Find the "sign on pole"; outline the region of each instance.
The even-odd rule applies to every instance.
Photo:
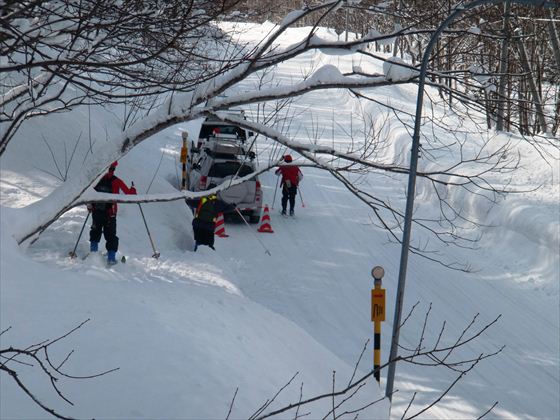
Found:
[[[372,289],[371,294],[372,298],[371,299],[372,305],[371,309],[372,321],[381,321],[379,322],[385,321],[385,289]]]

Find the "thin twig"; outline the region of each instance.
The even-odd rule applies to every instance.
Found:
[[[230,404],[228,413],[226,417],[226,420],[228,420],[233,408],[237,393],[239,388],[237,387],[236,389],[233,397]]]

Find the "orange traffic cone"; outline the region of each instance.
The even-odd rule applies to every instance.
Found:
[[[267,205],[265,205],[264,211],[262,216],[261,219],[261,224],[259,228],[258,229],[259,232],[269,233],[273,233],[274,232],[270,224],[270,220],[269,209]]]
[[[228,237],[230,236],[226,234],[225,229],[224,217],[222,212],[219,212],[215,222],[215,235],[223,238]]]

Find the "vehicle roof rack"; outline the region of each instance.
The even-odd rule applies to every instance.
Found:
[[[231,123],[224,121],[213,115],[208,115],[203,123],[203,124],[207,122],[219,122],[225,124],[231,124]],[[228,114],[245,116],[245,110],[242,110],[231,109],[227,110],[223,110],[219,111]]]
[[[219,138],[219,140],[215,140],[211,137],[205,144],[204,149],[207,153],[215,153],[233,155],[245,155],[246,152],[242,144],[236,141],[229,141],[223,138]]]
[[[205,154],[215,159],[235,160],[238,161],[241,159],[239,159],[240,155],[236,154],[227,153],[215,152],[205,149]]]

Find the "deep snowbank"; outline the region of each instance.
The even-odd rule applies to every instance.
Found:
[[[67,257],[87,214],[83,207],[65,214],[26,250],[14,246],[10,231],[28,221],[16,210],[51,192],[55,181],[42,171],[54,169],[47,150],[37,139],[44,133],[56,148],[58,157],[90,120],[83,112],[78,116],[61,114],[24,130],[1,161],[0,331],[12,327],[0,337],[0,347],[24,345],[59,336],[87,318],[92,320],[53,349],[53,356],[60,361],[70,349],[76,350],[65,366],[69,373],[86,375],[116,367],[121,370],[96,379],[61,382],[62,391],[76,404],[72,408],[52,394],[50,385],[25,369],[22,375],[41,399],[66,414],[82,417],[115,418],[225,418],[236,387],[240,388],[232,416],[247,417],[299,371],[300,375],[274,406],[298,400],[301,381],[305,397],[329,391],[332,385],[332,370],[337,370],[336,384],[346,384],[365,341],[373,337],[369,309],[370,271],[375,264],[386,268],[387,315],[382,334],[382,360],[388,356],[400,248],[372,223],[371,211],[325,172],[306,168],[294,220],[278,217],[279,193],[271,213],[274,234],[262,235],[242,224],[226,224],[229,238],[217,240],[217,253],[205,248],[192,254],[191,215],[182,201],[142,206],[162,258],[155,261],[137,205],[120,205],[118,223],[122,250],[129,262],[107,270],[99,257],[70,261]],[[560,416],[559,332],[558,170],[528,156],[525,172],[515,178],[523,190],[543,185],[542,190],[498,201],[496,207],[462,191],[450,190],[449,197],[485,224],[478,251],[436,245],[440,254],[472,262],[477,271],[473,275],[449,270],[411,255],[405,300],[406,312],[418,301],[417,309],[400,334],[402,345],[416,347],[428,307],[433,304],[425,343],[434,343],[444,320],[447,326],[444,342],[452,342],[478,312],[480,327],[502,314],[500,322],[461,353],[465,359],[506,346],[503,353],[478,365],[426,418],[475,418],[497,401],[496,418],[556,418]],[[296,119],[290,128],[294,140],[332,142],[347,148],[353,141],[348,135],[361,109],[375,116],[388,115],[337,91],[315,92],[293,102]],[[176,186],[181,129],[196,136],[196,122],[163,131],[121,159],[117,174],[128,183],[133,179],[140,193],[170,191]],[[411,414],[438,397],[455,377],[453,372],[403,364],[399,366],[392,415],[399,418],[416,391]],[[0,418],[47,418],[5,375],[0,376]],[[355,65],[380,71],[382,65],[351,56],[331,57],[317,52],[278,67],[276,78],[289,81],[307,67],[336,63],[347,69]],[[356,180],[404,209],[403,178],[372,173]],[[383,132],[390,141],[379,153],[381,161],[407,162],[408,134],[394,118]],[[376,95],[406,113],[414,105],[415,86],[376,89]],[[95,147],[102,146],[113,118],[93,109]],[[420,185],[417,201],[421,211],[433,215],[437,208],[431,193]],[[272,209],[277,179],[271,172],[261,176],[266,201]],[[382,395],[375,383],[369,383],[353,402],[354,406]],[[245,40],[256,40],[270,28],[246,26]],[[377,404],[364,418],[387,418],[387,404]],[[361,373],[371,370],[371,341],[360,367]],[[295,42],[304,29],[291,30],[285,42]],[[77,252],[83,256],[87,249],[87,228]],[[83,159],[89,143],[84,142],[77,155]],[[260,150],[273,153],[269,142],[263,141]],[[432,239],[414,231],[420,242]]]

